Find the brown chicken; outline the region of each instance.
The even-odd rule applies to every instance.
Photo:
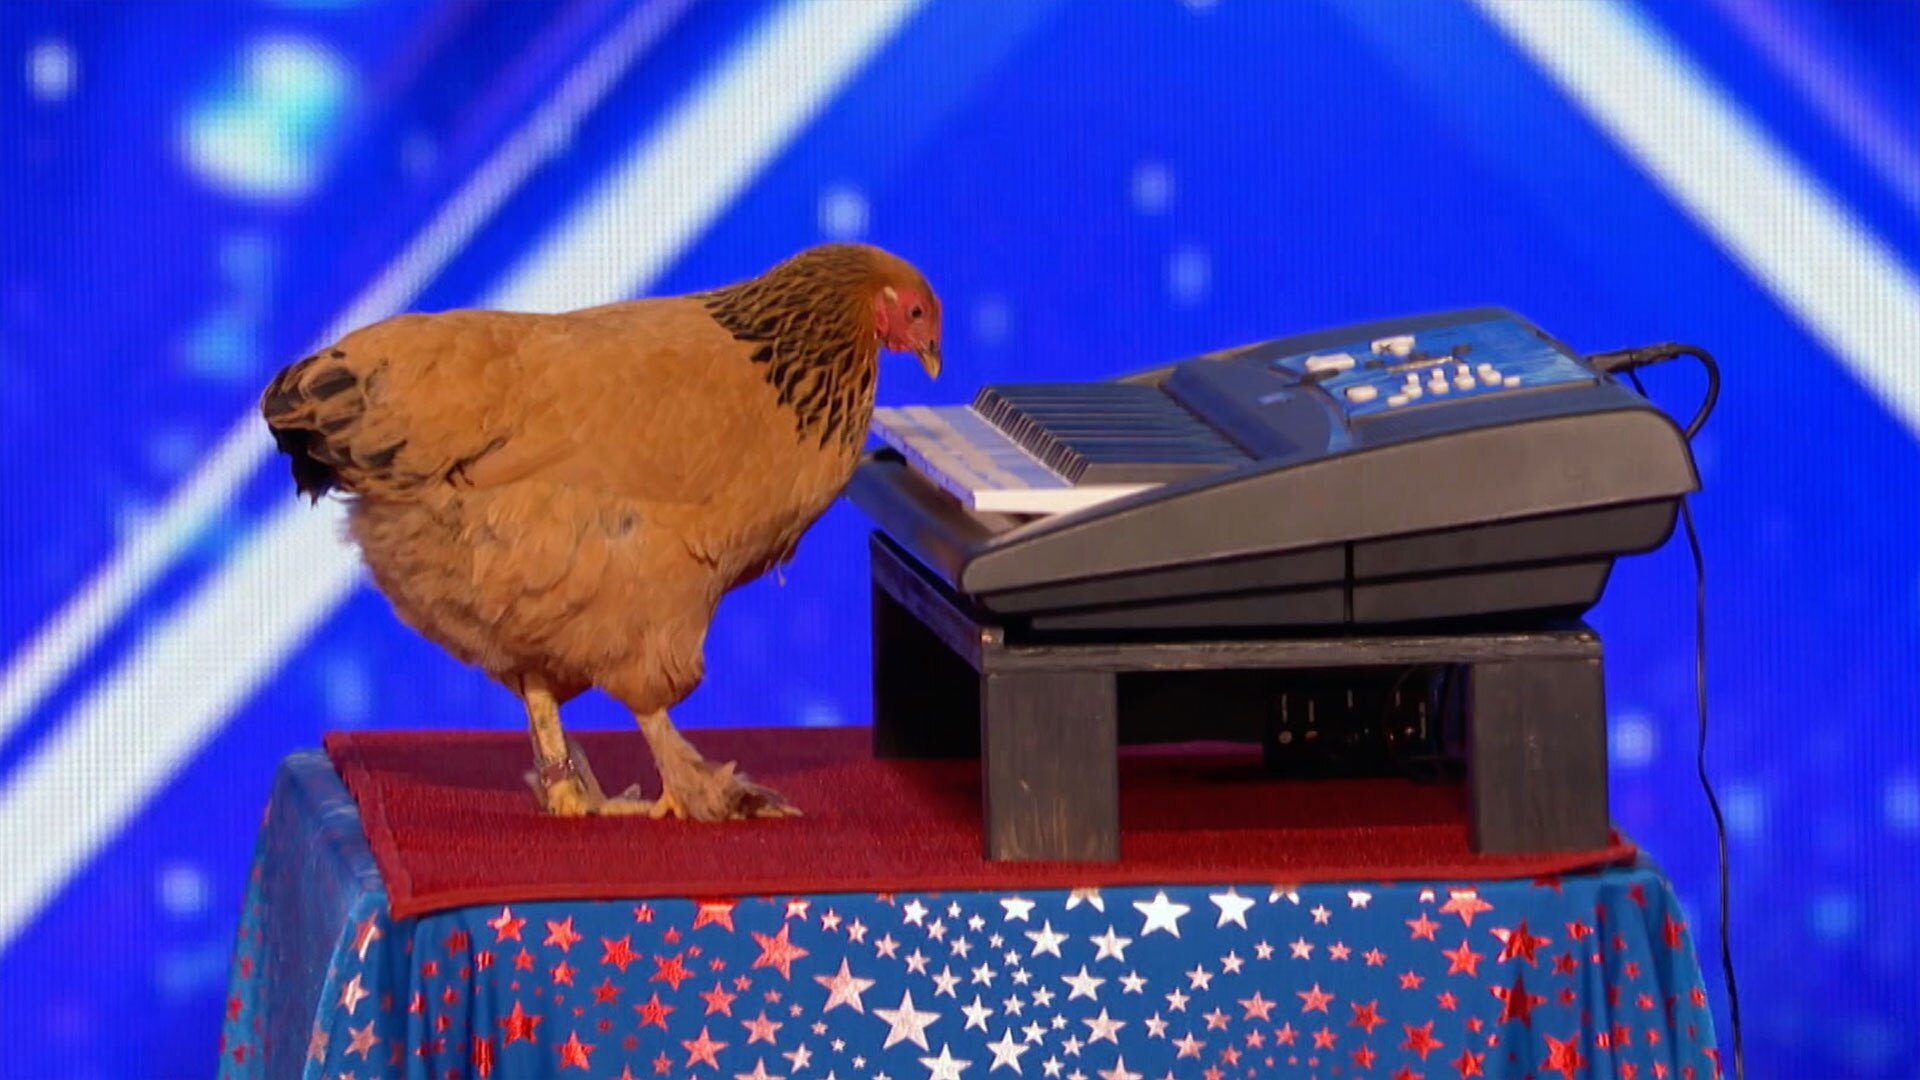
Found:
[[[797,813],[782,797],[725,764],[709,763],[679,735],[666,714],[702,680],[704,635],[721,596],[791,558],[802,534],[830,505],[850,477],[869,430],[879,348],[916,353],[930,377],[939,371],[940,304],[922,274],[900,258],[868,245],[833,244],[804,250],[754,278],[687,296],[640,299],[554,315],[465,310],[396,316],[364,328],[277,373],[260,404],[301,493],[349,495],[349,526],[377,585],[405,623],[518,694],[527,711],[536,767],[527,779],[551,814],[666,814],[706,821]],[[645,800],[637,784],[609,799],[559,721],[559,705],[595,686],[632,710],[661,775],[662,793]]]

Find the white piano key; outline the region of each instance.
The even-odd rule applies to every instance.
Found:
[[[911,406],[876,408],[870,428],[876,436],[899,452],[910,466],[973,510],[1005,514],[1048,515],[1072,512],[1158,486],[1153,484],[1074,486],[1038,460],[969,406]]]

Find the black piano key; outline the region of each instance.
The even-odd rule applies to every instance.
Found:
[[[1053,471],[1074,484],[1161,483],[1246,464],[1246,455],[1209,425],[1151,385],[1111,383],[1030,383],[984,386],[975,397],[974,410]]]

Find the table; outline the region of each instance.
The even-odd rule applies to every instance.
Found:
[[[1197,886],[963,892],[536,902],[447,909],[395,922],[352,801],[323,753],[303,750],[283,761],[264,817],[236,942],[220,1050],[220,1077],[443,1080],[558,1077],[768,1080],[1095,1080],[1257,1077],[1711,1077],[1717,1069],[1711,1020],[1683,911],[1651,862],[1544,881],[1301,884],[1243,881]]]

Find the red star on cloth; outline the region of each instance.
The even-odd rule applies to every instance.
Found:
[[[751,1045],[756,1042],[765,1042],[772,1044],[776,1042],[775,1033],[784,1024],[769,1019],[763,1009],[756,1018],[740,1021],[748,1032],[747,1044]]]
[[[1440,1048],[1445,1045],[1433,1037],[1432,1030],[1435,1022],[1430,1020],[1419,1028],[1409,1024],[1402,1024],[1406,1036],[1400,1048],[1417,1052],[1424,1063],[1428,1053]]]
[[[692,929],[697,930],[708,925],[718,925],[730,932],[735,931],[732,916],[737,901],[728,898],[697,900],[697,907]]]
[[[676,953],[672,958],[666,958],[658,956],[653,957],[656,967],[655,973],[649,977],[649,981],[666,981],[672,990],[677,992],[679,985],[693,975],[683,964],[684,953]]]
[[[1474,889],[1449,890],[1449,900],[1438,909],[1441,913],[1458,914],[1464,925],[1471,926],[1473,917],[1478,914],[1492,910],[1493,905],[1479,898]]]
[[[465,931],[456,929],[450,933],[443,941],[443,947],[450,957],[467,950],[470,943],[470,937]]]
[[[1399,987],[1404,990],[1416,990],[1422,985],[1424,978],[1414,971],[1409,970],[1399,975]]]
[[[1503,948],[1497,958],[1498,962],[1506,962],[1517,959],[1525,960],[1529,965],[1537,966],[1535,953],[1538,949],[1551,943],[1549,939],[1530,934],[1526,922],[1523,918],[1512,930],[1496,927],[1491,929],[1491,933],[1502,942]]]
[[[471,1039],[469,1063],[475,1074],[483,1080],[487,1080],[492,1070],[494,1062],[493,1046],[490,1039],[475,1036]]]
[[[344,1053],[350,1054],[358,1053],[364,1062],[375,1045],[382,1040],[373,1033],[375,1022],[371,1018],[363,1028],[356,1029],[349,1026],[350,1043]]]
[[[1671,914],[1666,914],[1663,920],[1663,939],[1667,948],[1671,950],[1680,948],[1686,928],[1685,923],[1674,918]]]
[[[545,920],[548,933],[542,944],[557,947],[563,952],[569,951],[573,944],[581,940],[582,936],[573,929],[573,919],[571,915],[562,921]]]
[[[361,962],[365,960],[367,951],[373,941],[382,936],[382,932],[376,924],[377,916],[369,915],[357,923],[352,946]],[[251,961],[243,958],[241,966],[241,973],[244,977],[250,972]]]
[[[1303,999],[1302,1012],[1319,1011],[1324,1014],[1328,1012],[1328,1004],[1335,999],[1335,995],[1323,992],[1316,981],[1311,990],[1295,992]]]
[[[1503,1008],[1497,1022],[1504,1024],[1511,1020],[1518,1020],[1522,1025],[1530,1026],[1530,1014],[1533,1007],[1546,1003],[1544,997],[1527,993],[1523,973],[1517,973],[1512,988],[1496,986],[1489,988],[1494,997],[1502,1002]]]
[[[1460,1078],[1485,1075],[1482,1066],[1486,1054],[1476,1054],[1469,1050],[1463,1050],[1460,1056],[1451,1063],[1457,1071]]]
[[[1463,973],[1471,977],[1477,977],[1477,965],[1484,955],[1472,951],[1468,942],[1463,941],[1456,950],[1442,950],[1442,954],[1450,959],[1449,975]]]
[[[1333,1049],[1337,1040],[1338,1035],[1328,1027],[1324,1026],[1313,1034],[1314,1049]]]
[[[623,975],[628,964],[640,958],[631,948],[631,935],[624,935],[617,939],[613,939],[602,937],[603,955],[600,960],[600,964],[615,966]]]
[[[708,1067],[717,1069],[718,1065],[715,1054],[729,1044],[712,1040],[707,1027],[703,1026],[696,1040],[684,1040],[680,1043],[688,1052],[687,1066],[691,1066],[697,1062],[705,1063]]]
[[[574,970],[563,959],[551,969],[550,974],[551,980],[557,985],[573,985]]]
[[[1575,1073],[1583,1068],[1586,1062],[1578,1050],[1578,1036],[1562,1041],[1549,1036],[1545,1038],[1549,1051],[1548,1056],[1541,1064],[1542,1071],[1555,1070],[1561,1072],[1564,1080],[1571,1080]]]
[[[647,1002],[634,1006],[635,1011],[639,1014],[639,1023],[641,1027],[654,1025],[666,1030],[666,1016],[675,1010],[675,1007],[661,1002],[657,991],[654,991]]]
[[[585,1044],[580,1041],[576,1032],[570,1032],[568,1040],[557,1048],[560,1056],[560,1068],[576,1067],[584,1071],[590,1068],[589,1055],[595,1047],[590,1044]]]
[[[773,967],[785,978],[791,979],[790,968],[793,961],[809,955],[808,951],[790,942],[789,935],[790,925],[783,923],[778,933],[771,936],[753,932],[752,936],[762,949],[761,955],[753,961],[752,968]]]
[[[1361,1027],[1367,1035],[1371,1036],[1373,1029],[1387,1022],[1377,1013],[1377,1000],[1363,1004],[1349,1003],[1352,1011],[1352,1016],[1349,1021],[1349,1026]]]
[[[509,1015],[497,1023],[507,1032],[503,1044],[510,1045],[517,1041],[537,1042],[536,1033],[537,1024],[544,1018],[538,1015],[532,1015],[525,1012],[520,1001],[515,1001]]]
[[[696,994],[705,1001],[707,1006],[705,1015],[711,1015],[717,1012],[723,1015],[731,1016],[730,1005],[738,995],[725,991],[720,983],[716,982],[712,990]]]
[[[1415,1072],[1409,1067],[1402,1065],[1393,1075],[1392,1080],[1424,1080],[1424,1074]]]
[[[610,977],[603,977],[602,983],[592,988],[595,1005],[616,1003],[621,988],[612,983]]]
[[[1363,1044],[1359,1049],[1350,1052],[1350,1056],[1357,1067],[1361,1069],[1370,1069],[1376,1056],[1370,1048]]]
[[[1411,928],[1411,935],[1412,939],[1434,940],[1434,935],[1441,924],[1429,919],[1423,911],[1416,920],[1406,920],[1406,924]]]

